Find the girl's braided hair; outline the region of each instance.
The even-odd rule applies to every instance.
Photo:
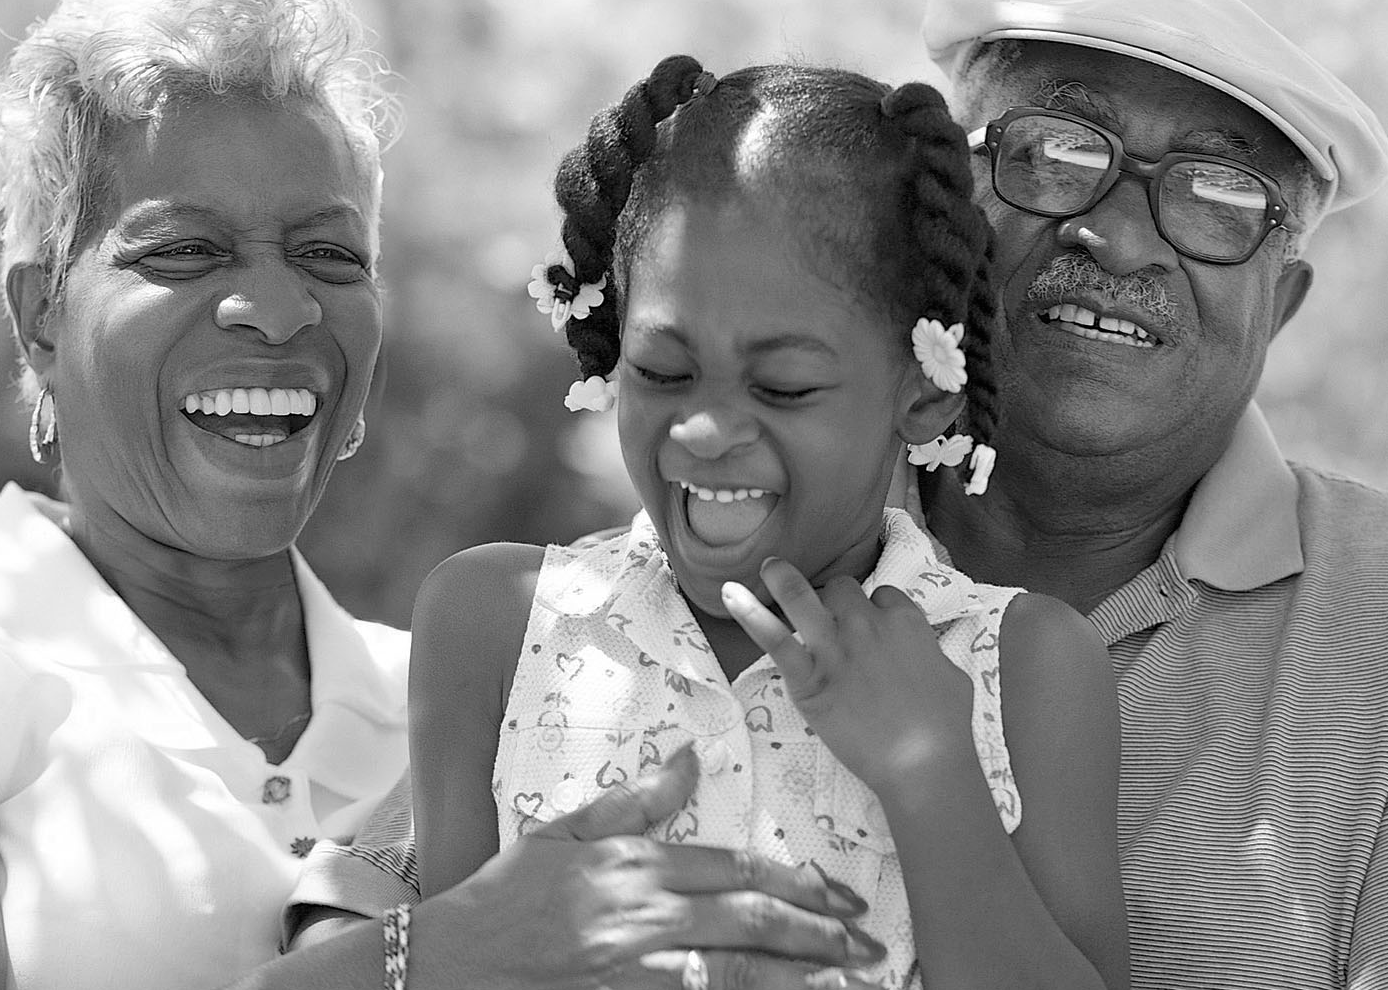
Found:
[[[991,277],[992,232],[982,212],[972,201],[973,184],[966,138],[937,91],[918,81],[894,89],[852,72],[782,64],[747,68],[715,81],[694,58],[682,55],[665,58],[617,104],[594,116],[585,141],[562,157],[554,187],[563,215],[562,241],[575,266],[573,275],[559,265],[549,271],[550,280],[570,296],[607,276],[605,300],[584,319],[569,318],[564,328],[584,378],[610,375],[618,358],[626,283],[647,232],[672,201],[720,203],[742,198],[752,208],[793,210],[801,255],[817,274],[900,324],[906,349],[913,324],[922,317],[965,326],[966,408],[960,426],[980,443],[991,443],[997,420],[996,393],[988,356],[997,309]]]

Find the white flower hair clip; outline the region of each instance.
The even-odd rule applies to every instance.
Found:
[[[620,384],[615,380],[609,381],[595,374],[585,380],[572,383],[564,400],[565,407],[572,412],[584,410],[599,412],[605,412],[613,408],[617,400]]]
[[[553,329],[559,332],[570,317],[581,320],[588,317],[592,309],[602,305],[607,282],[605,274],[595,283],[578,283],[575,271],[575,263],[566,250],[561,247],[558,251],[547,254],[544,263],[533,266],[530,281],[527,287],[528,294],[536,300],[536,307],[540,312],[549,314]],[[567,274],[567,279],[560,275],[561,271]]]
[[[958,393],[967,382],[964,354],[960,345],[964,332],[963,323],[956,323],[946,329],[940,321],[920,318],[912,330],[913,351],[925,374],[935,386],[946,392]]]
[[[959,393],[967,382],[964,354],[961,345],[964,333],[963,323],[956,323],[946,328],[941,321],[921,318],[916,323],[912,331],[913,352],[924,373],[936,387],[947,393]],[[996,449],[986,444],[976,444],[972,436],[957,434],[949,437],[941,436],[925,444],[908,444],[908,462],[934,472],[941,466],[956,467],[970,454],[970,477],[964,489],[965,495],[981,495],[986,492],[996,460]]]
[[[971,436],[963,434],[956,434],[949,437],[941,436],[925,444],[907,444],[909,464],[925,467],[927,471],[936,471],[940,466],[955,467],[962,463],[973,447],[974,442]]]
[[[996,449],[986,444],[979,444],[974,448],[970,463],[970,479],[964,489],[965,495],[981,495],[986,492],[996,459]]]

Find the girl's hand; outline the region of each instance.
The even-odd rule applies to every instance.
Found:
[[[840,761],[884,800],[889,791],[914,779],[922,768],[943,756],[975,762],[971,732],[972,685],[967,675],[945,657],[921,609],[897,587],[879,586],[869,600],[858,583],[847,577],[832,578],[819,594],[791,563],[772,557],[762,564],[761,579],[791,625],[794,633],[742,585],[730,581],[721,588],[724,605],[750,638],[778,664],[792,699],[808,723]]]

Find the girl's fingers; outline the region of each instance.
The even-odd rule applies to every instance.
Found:
[[[808,678],[813,670],[814,660],[809,650],[795,638],[794,633],[744,586],[736,582],[725,582],[721,590],[722,600],[730,615],[762,651],[771,656],[784,675],[793,682]]]
[[[837,637],[837,623],[834,615],[811,584],[794,565],[780,558],[768,557],[760,567],[760,576],[767,589],[810,652],[822,661],[828,657],[828,649],[835,644]]]

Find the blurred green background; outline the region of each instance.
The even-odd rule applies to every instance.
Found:
[[[567,351],[525,292],[530,269],[555,242],[558,218],[548,187],[559,155],[580,139],[594,110],[611,102],[666,54],[688,51],[718,74],[754,62],[790,59],[839,65],[895,83],[917,78],[939,84],[918,35],[921,0],[698,0],[353,0],[397,73],[408,120],[402,138],[388,153],[384,221],[387,343],[383,372],[370,407],[368,441],[356,458],[341,465],[300,546],[342,603],[359,615],[407,625],[416,586],[435,563],[460,548],[491,540],[561,541],[626,520],[636,506],[618,457],[611,415],[568,414],[560,402],[574,370]],[[1310,300],[1272,349],[1260,397],[1286,453],[1388,488],[1388,194],[1387,190],[1324,224],[1308,255],[1318,274]],[[1252,0],[1256,8],[1343,78],[1383,118],[1388,120],[1388,48],[1388,5],[1375,0]],[[8,399],[0,402],[0,478],[53,492],[54,473],[31,463],[25,445],[28,411]],[[0,7],[0,57],[52,0],[4,0]],[[15,355],[6,334],[4,366],[12,369]]]

